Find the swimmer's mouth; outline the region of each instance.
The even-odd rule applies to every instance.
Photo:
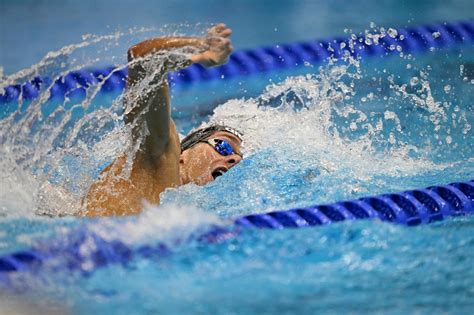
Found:
[[[218,177],[224,175],[227,171],[227,169],[225,168],[218,168],[216,169],[211,173],[214,179],[214,180]]]

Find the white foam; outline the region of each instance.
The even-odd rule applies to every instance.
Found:
[[[106,240],[119,240],[127,244],[134,244],[149,243],[150,240],[159,240],[165,243],[185,239],[189,237],[205,226],[214,225],[221,225],[226,224],[224,220],[220,219],[214,214],[200,210],[192,206],[171,204],[159,207],[155,205],[144,203],[144,211],[136,217],[128,219],[124,222],[111,219],[104,219],[88,227],[92,232]]]

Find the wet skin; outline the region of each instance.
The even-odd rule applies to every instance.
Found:
[[[224,131],[218,131],[208,138],[209,139],[215,138],[225,140],[229,142],[234,150],[237,154],[233,154],[226,156],[220,155],[210,144],[201,142],[184,151],[180,156],[179,162],[180,166],[180,174],[181,184],[194,183],[199,185],[203,185],[213,180],[217,177],[222,175],[241,161],[241,151],[240,149],[241,141],[234,135]]]
[[[91,187],[83,202],[82,216],[105,216],[138,214],[143,208],[143,202],[158,204],[160,200],[159,195],[167,188],[192,183],[203,185],[223,174],[242,160],[238,153],[223,157],[208,143],[198,143],[181,153],[178,133],[171,117],[169,90],[166,75],[168,71],[177,70],[183,67],[167,59],[166,68],[152,78],[154,82],[162,82],[126,109],[125,121],[133,126],[133,145],[139,142],[140,146],[132,161],[129,176],[124,176],[124,169],[127,159],[125,155],[117,157],[102,173],[100,177]],[[141,59],[155,53],[162,51],[169,51],[192,45],[198,52],[187,61],[184,66],[188,66],[194,63],[198,63],[206,67],[222,65],[226,62],[232,50],[230,39],[231,30],[223,24],[219,24],[208,30],[207,36],[200,38],[156,38],[139,43],[129,49],[129,69],[127,81],[127,90],[133,88],[146,74],[141,64]],[[232,134],[224,131],[219,131],[208,137],[228,140],[235,152],[240,153],[241,141]],[[149,130],[144,139],[140,139],[140,133],[144,126]]]

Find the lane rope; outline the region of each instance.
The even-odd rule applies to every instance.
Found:
[[[395,33],[391,36],[387,35],[380,39],[378,45],[372,44],[373,40],[364,34],[352,39],[340,37],[318,40],[305,41],[237,51],[232,54],[227,64],[214,68],[205,68],[196,64],[177,72],[170,74],[170,83],[177,86],[181,86],[200,81],[219,80],[226,80],[241,76],[247,76],[257,73],[263,73],[281,69],[289,69],[302,66],[306,62],[312,64],[322,63],[330,57],[339,58],[347,51],[354,57],[370,57],[391,55],[400,53],[394,47],[401,46],[404,53],[414,53],[426,51],[433,48],[444,48],[462,44],[474,43],[474,18],[472,20],[449,22],[404,28],[397,28]],[[85,97],[87,87],[101,83],[101,92],[121,92],[125,87],[127,69],[119,69],[112,66],[103,68],[74,71],[57,79],[50,90],[50,98],[61,97]],[[41,87],[51,85],[53,79],[46,77],[37,77],[32,80],[23,84],[12,85],[5,88],[4,92],[0,91],[0,104],[17,101],[20,97],[24,100],[30,100],[38,97],[41,92]]]
[[[429,223],[442,220],[447,217],[474,214],[474,180],[464,182],[459,182],[437,186],[369,197],[323,205],[318,205],[281,211],[273,211],[266,213],[248,215],[235,219],[233,227],[213,227],[207,232],[197,237],[198,241],[206,243],[218,242],[236,236],[244,229],[250,228],[273,229],[300,228],[323,225],[349,220],[375,219],[410,226]],[[78,229],[66,236],[66,240],[61,240],[58,245],[54,245],[54,240],[41,247],[17,252],[0,257],[0,273],[42,270],[41,266],[58,257],[64,261],[64,268],[71,270],[81,270],[87,272],[111,264],[126,264],[136,257],[159,258],[170,254],[171,249],[164,244],[146,245],[133,248],[118,240],[108,241],[89,231]],[[88,244],[88,248],[93,248],[86,258],[81,250],[83,244]]]

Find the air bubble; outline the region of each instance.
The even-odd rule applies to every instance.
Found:
[[[448,93],[451,91],[451,86],[450,85],[446,85],[445,87],[444,85],[444,90],[447,94]]]
[[[432,35],[432,37],[436,39],[437,38],[441,36],[440,32],[433,32]]]
[[[393,132],[392,131],[389,135],[389,143],[393,145],[394,143],[395,145],[396,141],[395,136]]]
[[[419,83],[419,78],[417,77],[412,77],[410,80],[410,85],[413,86],[418,85]]]
[[[396,37],[398,34],[397,30],[393,28],[389,28],[387,31],[388,35],[393,38],[397,38]]]

